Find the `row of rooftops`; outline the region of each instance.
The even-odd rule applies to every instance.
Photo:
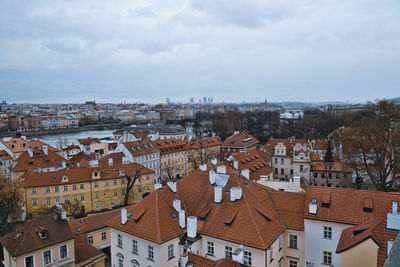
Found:
[[[263,250],[268,249],[284,229],[290,229],[304,231],[304,219],[326,221],[354,225],[360,225],[385,220],[388,214],[393,213],[393,203],[400,202],[400,195],[395,193],[309,186],[305,188],[305,192],[279,192],[248,179],[234,168],[218,161],[217,164],[210,163],[173,184],[160,188],[138,203],[127,208],[125,222],[121,224],[121,218],[116,218],[107,223],[110,227],[151,241],[160,244],[182,235],[188,235],[187,231],[195,227],[195,236],[204,235]],[[192,218],[186,224],[181,222],[181,216],[195,218],[196,222],[193,227]],[[310,205],[315,205],[315,209],[310,209]]]

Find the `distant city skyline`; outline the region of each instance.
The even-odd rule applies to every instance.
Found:
[[[99,102],[141,102],[154,104],[164,102],[168,98],[175,101],[186,102],[193,98],[197,101],[205,96],[214,96],[214,102],[251,102],[267,100],[271,102],[293,101],[306,102],[337,101],[356,103],[377,99],[399,97],[400,76],[400,2],[393,0],[372,1],[368,0],[328,1],[301,0],[292,2],[286,0],[270,1],[229,1],[171,0],[137,1],[119,0],[110,2],[103,0],[75,1],[66,0],[60,1],[40,0],[31,2],[5,1],[0,2],[0,94],[10,103],[76,103],[94,99]]]

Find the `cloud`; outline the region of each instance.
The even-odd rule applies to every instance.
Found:
[[[374,1],[370,0],[321,0],[266,0],[231,1],[223,0],[166,0],[136,1],[118,0],[114,1],[96,0],[80,1],[68,0],[60,1],[42,0],[26,2],[17,0],[0,2],[0,92],[10,101],[44,102],[42,91],[46,96],[46,101],[62,102],[67,99],[79,101],[84,97],[116,101],[129,99],[156,102],[168,97],[187,101],[191,97],[198,98],[206,94],[219,101],[290,100],[313,101],[326,100],[362,100],[396,96],[400,82],[398,71],[400,67],[400,4],[397,0]]]

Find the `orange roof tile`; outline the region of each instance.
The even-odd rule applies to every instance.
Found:
[[[45,155],[42,149],[33,149],[33,157],[30,157],[28,152],[23,152],[20,156],[16,161],[16,165],[11,168],[14,172],[19,172],[36,169],[40,167],[41,168],[49,168],[51,167],[62,166],[62,162],[67,160],[61,156],[57,153],[52,151],[48,151],[48,155]]]
[[[100,143],[100,140],[97,138],[89,138],[91,137],[83,139],[78,139],[78,141],[81,145],[88,146],[92,144],[93,143]]]
[[[328,163],[322,162],[314,162],[311,167],[312,171],[320,171],[339,172],[353,172],[353,169],[349,167],[343,163],[339,162],[326,162]]]
[[[30,146],[34,149],[41,148],[45,143],[40,140],[36,140],[34,139],[30,140],[26,140],[23,138],[13,138],[9,141],[4,141],[4,139],[3,138],[0,142],[2,142],[11,152],[16,153],[27,151],[29,146]],[[49,145],[48,146],[49,151],[56,151],[58,150],[53,147]]]
[[[149,139],[144,139],[139,141],[127,142],[123,143],[123,144],[133,156],[138,156],[156,153],[160,151],[159,150],[155,144]]]
[[[172,153],[181,151],[185,151],[187,148],[187,139],[183,140],[181,139],[169,138],[171,139],[158,140],[154,141],[155,146],[160,150],[160,154],[162,155]]]
[[[259,140],[254,137],[254,136],[250,134],[245,132],[245,133],[234,134],[234,135],[227,137],[227,138],[221,145],[221,146],[228,147],[237,147],[244,148],[249,146],[254,145],[259,143]]]
[[[99,213],[89,214],[88,216],[76,219],[69,221],[69,224],[72,230],[73,231],[78,234],[79,233],[87,233],[100,229],[107,227],[106,223],[117,216],[121,213],[120,208],[118,209],[114,209],[110,211],[101,212]]]

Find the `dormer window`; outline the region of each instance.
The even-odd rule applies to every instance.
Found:
[[[37,230],[37,232],[39,236],[40,239],[43,240],[47,238],[48,236],[48,231],[45,229],[41,227],[40,226]]]

